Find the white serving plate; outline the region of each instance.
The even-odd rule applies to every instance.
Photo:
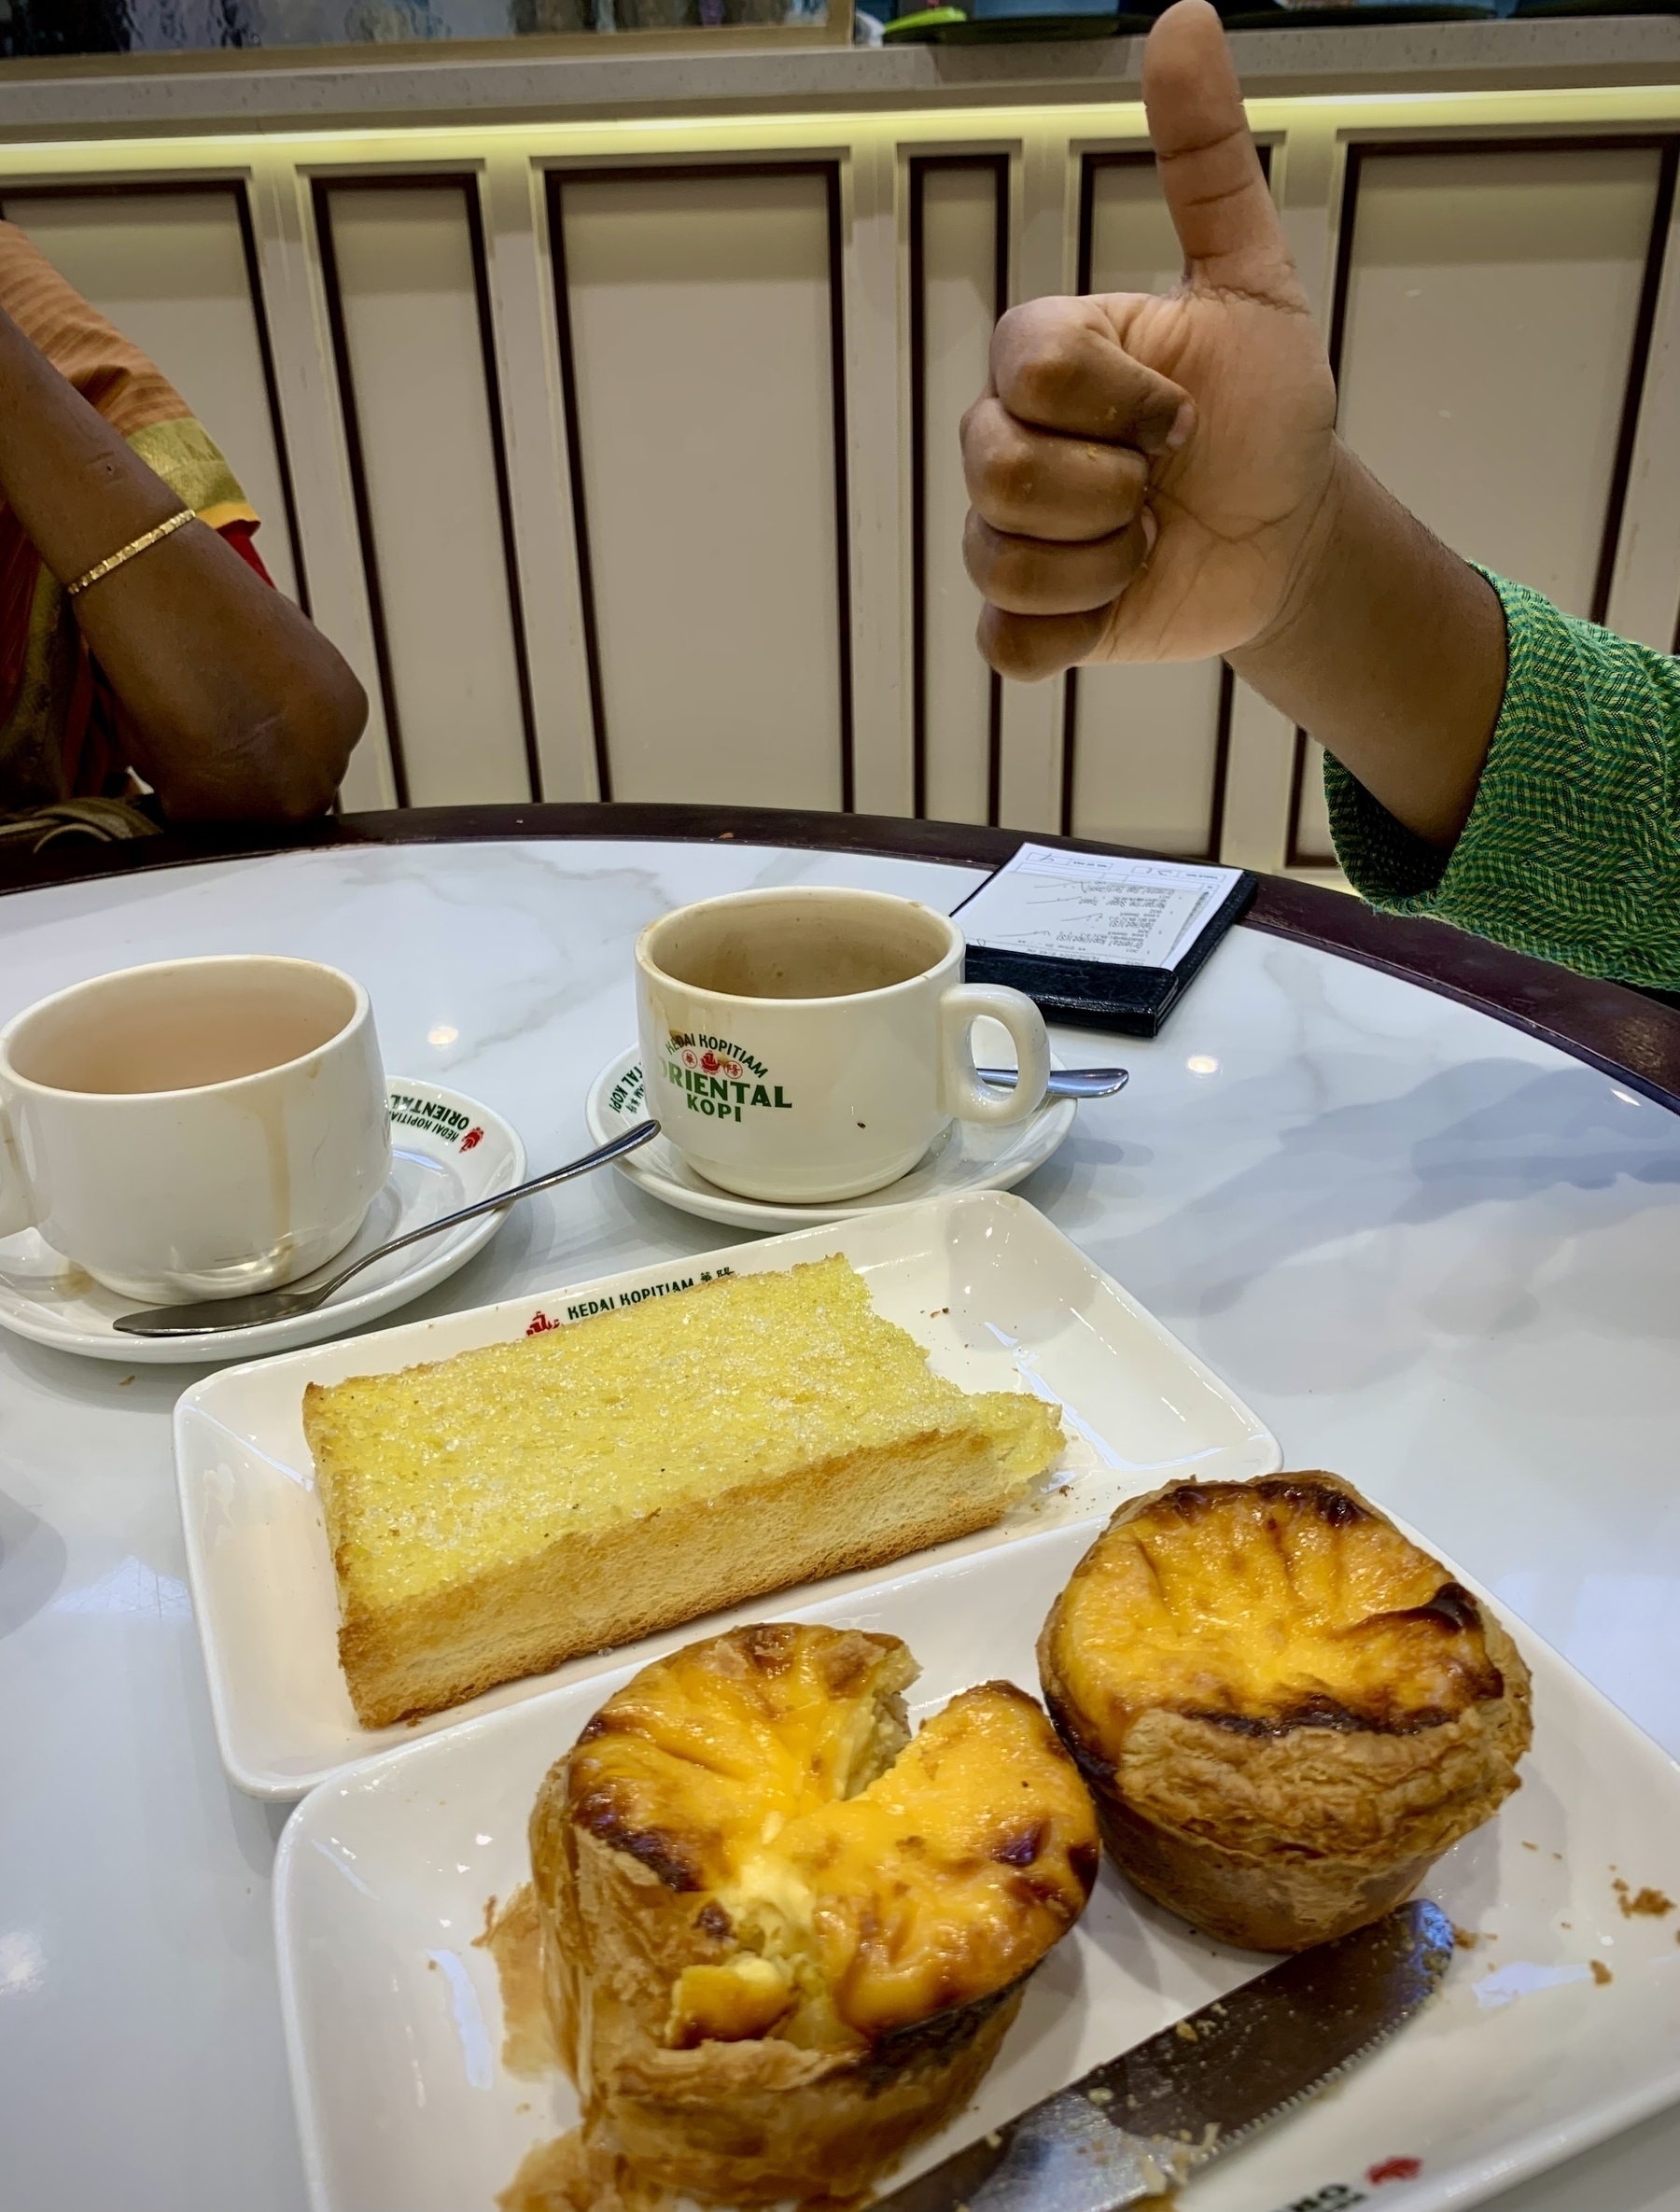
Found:
[[[1094,1523],[1122,1500],[1183,1471],[1240,1479],[1281,1463],[1276,1440],[1218,1379],[1028,1203],[997,1192],[959,1195],[632,1271],[224,1371],[184,1393],[175,1411],[175,1449],[189,1571],[221,1757],[233,1782],[255,1796],[294,1799],[337,1770],[413,1737],[414,1725],[366,1731],[357,1724],[337,1661],[335,1583],[300,1416],[304,1384],[399,1368],[566,1323],[579,1307],[697,1281],[709,1273],[766,1271],[842,1252],[864,1273],[877,1309],[927,1345],[936,1370],[970,1391],[1027,1386],[1061,1403],[1071,1441],[1057,1485],[1018,1506],[998,1528],[921,1556],[927,1561],[971,1556],[1061,1522]],[[414,1724],[429,1734],[471,1715],[528,1700],[557,1682],[597,1677],[623,1656],[595,1655]],[[689,1639],[693,1625],[635,1645],[641,1659]],[[837,1593],[878,1580],[877,1570],[821,1586]],[[763,1598],[712,1623],[763,1617]],[[815,1589],[783,1593],[783,1607],[811,1601]]]
[[[116,1318],[133,1309],[135,1301],[95,1281],[30,1230],[0,1240],[0,1328],[62,1351],[125,1365],[202,1365],[220,1359],[249,1360],[352,1331],[410,1302],[459,1269],[497,1232],[505,1216],[498,1211],[463,1224],[375,1263],[313,1311],[254,1327],[175,1338],[146,1338],[117,1331]],[[397,1077],[386,1084],[392,1133],[392,1169],[354,1238],[327,1267],[343,1267],[396,1238],[524,1181],[526,1160],[522,1140],[503,1118],[477,1100],[424,1079]]]
[[[1440,2212],[1475,2204],[1680,2098],[1680,1916],[1625,1918],[1613,1882],[1680,1895],[1680,1769],[1546,1645],[1518,1631],[1534,1675],[1535,1742],[1518,1797],[1434,1869],[1426,1889],[1477,1942],[1456,1955],[1441,1997],[1346,2082],[1190,2184],[1177,2200],[1184,2212],[1331,2212],[1375,2198],[1387,2212]],[[516,2079],[501,2067],[499,1990],[489,1955],[472,1946],[487,1905],[528,1877],[525,1827],[539,1781],[602,1701],[635,1670],[623,1665],[387,1754],[315,1789],[286,1827],[275,1868],[277,1944],[286,2031],[311,2203],[316,2212],[485,2212],[530,2147],[573,2123],[577,2106],[564,2079]],[[1037,1973],[1001,2054],[970,2110],[901,2171],[903,2178],[1260,1969],[1266,1961],[1211,1942],[1136,1897],[1106,1866],[1085,1920]],[[800,1617],[901,1633],[922,1662],[917,1717],[973,1681],[1003,1674],[1036,1691],[1033,1640],[1091,1532],[1066,1527],[798,1607]],[[759,1617],[789,1617],[770,1600]]]

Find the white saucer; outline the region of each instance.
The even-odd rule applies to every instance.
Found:
[[[824,1224],[960,1191],[1012,1188],[1047,1160],[1064,1141],[1076,1117],[1076,1100],[1049,1099],[1022,1122],[1001,1127],[955,1121],[913,1169],[888,1186],[857,1198],[815,1205],[783,1204],[747,1198],[725,1192],[703,1178],[662,1134],[615,1165],[651,1196],[692,1214],[742,1226],[777,1230]],[[589,1129],[596,1143],[605,1143],[645,1118],[639,1049],[632,1045],[612,1057],[593,1085],[584,1108]],[[976,1024],[976,1053],[988,1065],[1013,1064],[1014,1053],[1000,1025]]]
[[[0,1327],[61,1351],[137,1365],[244,1360],[334,1337],[385,1315],[455,1272],[494,1236],[506,1215],[494,1212],[422,1242],[370,1268],[313,1313],[259,1326],[181,1339],[147,1338],[117,1333],[112,1323],[136,1302],[95,1282],[31,1230],[0,1240]],[[526,1156],[520,1138],[499,1115],[469,1098],[422,1079],[394,1078],[387,1083],[392,1126],[393,1167],[358,1232],[333,1265],[342,1265],[407,1231],[523,1181]]]

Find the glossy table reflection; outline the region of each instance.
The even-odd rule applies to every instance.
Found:
[[[1616,993],[1635,1076],[1621,1080],[1450,997],[1300,942],[1246,928],[1233,932],[1158,1042],[1058,1032],[1063,1058],[1129,1065],[1130,1088],[1082,1109],[1073,1138],[1022,1190],[1224,1375],[1280,1435],[1290,1465],[1338,1468],[1436,1539],[1677,1755],[1680,1749],[1680,1497],[1674,1425],[1680,1365],[1680,1119],[1645,1092],[1672,1087],[1673,1019]],[[96,1365],[0,1337],[0,2205],[7,2212],[299,2212],[303,2203],[275,2001],[267,1882],[283,1811],[241,1799],[218,1770],[184,1575],[168,1433],[175,1394],[202,1371]],[[371,991],[388,1071],[436,1077],[491,1102],[519,1127],[536,1170],[582,1148],[582,1098],[598,1067],[634,1035],[628,946],[642,923],[679,901],[755,884],[809,880],[894,889],[949,908],[977,879],[958,859],[615,837],[492,842],[339,844],[26,890],[0,900],[0,1022],[43,993],[113,966],[215,949],[301,953],[351,969]],[[468,1306],[735,1240],[605,1174],[527,1203],[468,1267],[401,1317]],[[1680,2114],[1668,2115],[1499,2201],[1508,2212],[1680,2212]]]

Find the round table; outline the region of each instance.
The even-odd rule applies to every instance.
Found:
[[[1388,923],[1336,894],[1271,882],[1155,1041],[1058,1032],[1063,1057],[1129,1065],[1130,1088],[1083,1109],[1068,1143],[1021,1191],[1225,1377],[1281,1437],[1288,1465],[1338,1469],[1431,1535],[1670,1749],[1680,1751],[1680,1503],[1673,1414],[1680,1383],[1680,1015],[1423,924]],[[270,1866],[287,1809],[243,1799],[219,1769],[187,1590],[168,1415],[194,1370],[89,1363],[0,1337],[0,2203],[10,2212],[299,2212],[304,2201],[284,2066],[269,1911]],[[36,884],[0,900],[0,1022],[44,993],[112,967],[215,949],[300,953],[352,970],[371,989],[388,1071],[441,1080],[497,1106],[523,1133],[534,1169],[584,1150],[583,1098],[598,1068],[635,1035],[628,950],[638,928],[671,904],[749,885],[812,881],[885,888],[948,908],[1020,840],[1009,833],[695,809],[527,808],[351,819],[277,840],[168,841],[24,866]],[[397,1319],[472,1306],[735,1240],[603,1173],[524,1205],[476,1260]],[[1680,2112],[1667,2114],[1498,2201],[1511,2212],[1680,2212]]]

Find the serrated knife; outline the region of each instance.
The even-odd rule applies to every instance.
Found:
[[[1452,1925],[1435,1904],[1414,1900],[1349,1936],[1300,1953],[1109,2062],[872,2205],[871,2212],[1112,2212],[1178,2186],[1364,2058],[1412,2018],[1439,1986],[1453,1953]]]

